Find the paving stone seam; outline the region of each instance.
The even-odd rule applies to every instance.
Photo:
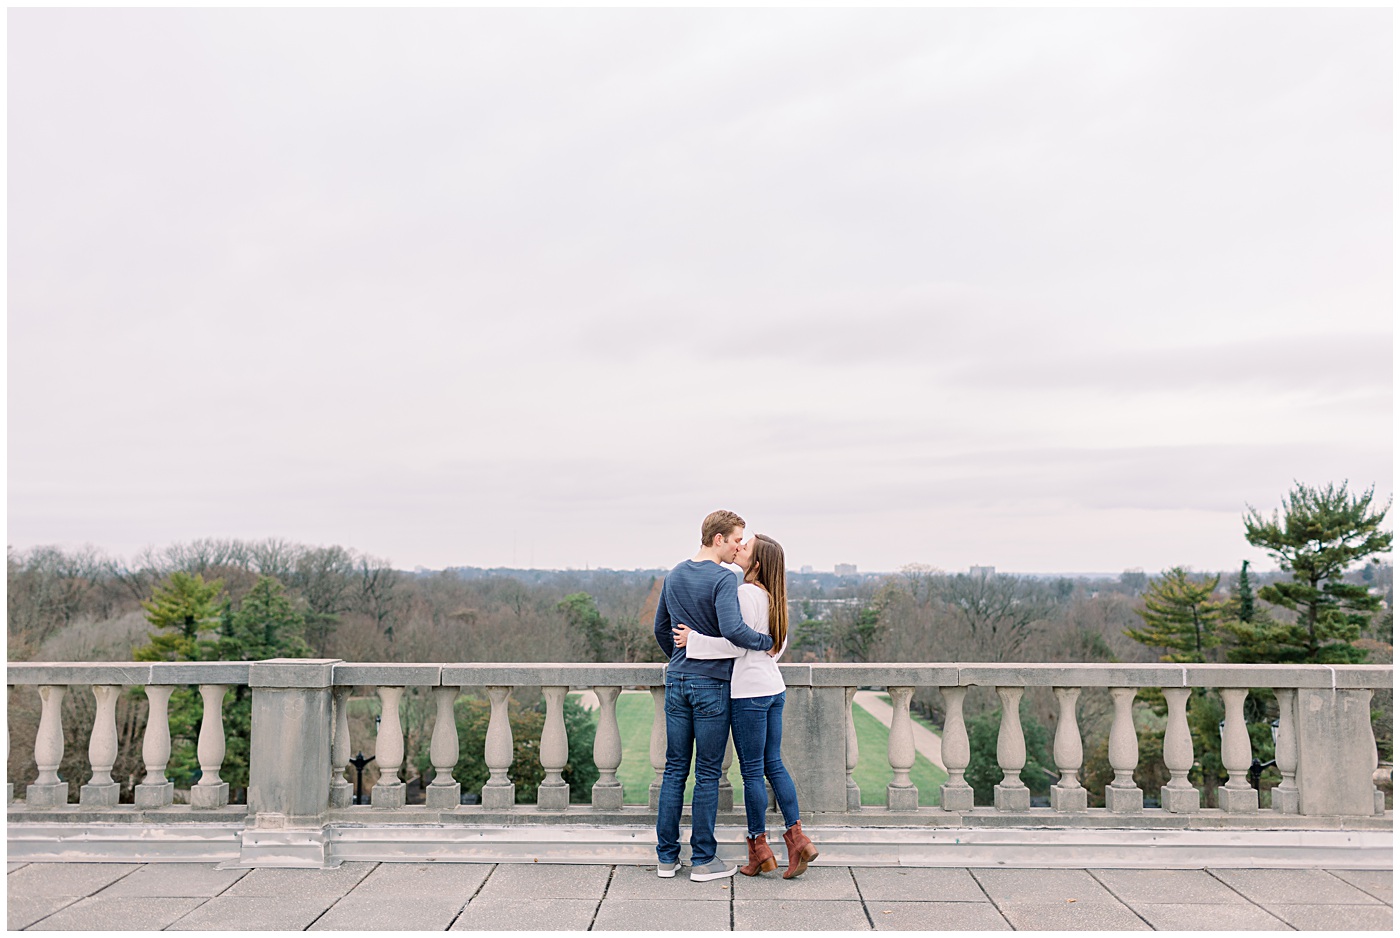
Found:
[[[1357,889],[1387,906],[1393,908],[1393,903],[1373,894],[1362,887],[1350,882],[1339,876],[1332,869],[1324,869],[1325,872],[1340,880],[1353,888]]]
[[[854,868],[847,867],[848,874],[851,878],[863,911],[872,932],[875,931],[874,922],[861,890],[859,883],[854,874]]]
[[[25,926],[23,930],[28,930],[43,921],[47,918],[68,907],[86,897],[84,896],[76,896],[72,897],[56,897],[59,898],[70,898],[69,902],[44,916]]]
[[[301,930],[308,931],[322,918],[338,905],[339,902],[347,896],[350,892],[379,867],[380,863],[375,863],[362,877],[353,884],[340,896],[335,898],[328,907],[319,914]]]
[[[163,928],[162,930],[169,930],[173,925],[177,924],[200,909],[203,905],[208,903],[214,897],[201,897],[204,899],[200,903]]]
[[[616,865],[610,865],[608,876],[605,882],[603,894],[596,906],[588,927],[586,931],[593,931],[602,902],[606,900],[611,883],[616,873]]]
[[[1017,930],[1015,925],[1009,920],[991,896],[987,891],[985,886],[975,874],[975,870],[967,869],[969,875],[977,885],[984,895],[991,906],[1003,920],[1010,930]]]
[[[465,910],[478,895],[500,866],[500,864],[494,864],[487,876],[483,878],[481,882],[473,893],[462,905],[456,914],[448,924],[444,931],[450,931]]]
[[[74,904],[82,899],[91,897],[96,895],[107,888],[133,874],[143,867],[146,864],[138,864],[135,868],[131,870],[104,886],[96,892],[83,896],[73,897],[72,901],[57,909],[56,909],[27,926],[23,930],[28,930],[52,916]]]
[[[734,906],[736,890],[732,888],[728,890],[729,896],[729,930],[732,932],[736,930],[735,923],[735,906]],[[742,874],[736,873],[736,876]]]
[[[1283,929],[1298,930],[1267,908],[1255,902],[1246,895],[1226,881],[1217,876],[1215,870],[1211,868],[1205,868],[1205,872],[1218,882],[1222,883],[1227,888],[1239,895],[1248,903],[1273,918],[1279,921]]]
[[[1156,931],[1158,929],[1127,901],[1115,893],[1109,884],[1095,874],[1094,870],[1086,868],[1085,872],[1096,882],[1113,898],[1125,907],[1151,930]]]

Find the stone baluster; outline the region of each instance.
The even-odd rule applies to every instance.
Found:
[[[219,776],[226,750],[222,708],[228,685],[218,684],[201,684],[199,688],[203,705],[200,729],[197,746],[197,754],[201,768],[200,781],[190,789],[190,805],[195,808],[220,808],[228,805],[229,787]]]
[[[80,804],[89,807],[115,807],[120,801],[120,784],[112,779],[111,772],[118,754],[118,744],[116,727],[115,710],[121,687],[112,685],[93,685],[92,689],[97,706],[93,727],[89,742],[89,758],[92,774],[89,782],[80,788]]]
[[[1105,804],[1111,813],[1136,813],[1141,811],[1143,806],[1143,793],[1132,778],[1139,759],[1138,740],[1132,712],[1133,702],[1137,692],[1135,688],[1114,687],[1109,690],[1114,706],[1114,716],[1110,731],[1109,744],[1109,762],[1115,773],[1114,778],[1105,791]]]
[[[434,779],[425,792],[426,806],[432,810],[453,811],[460,805],[461,785],[454,778],[452,773],[459,759],[459,740],[455,718],[454,705],[461,688],[454,686],[440,686],[432,689],[436,707],[436,718],[430,742],[430,758],[434,768]]]
[[[67,686],[57,685],[42,685],[37,688],[42,704],[41,718],[36,737],[34,752],[38,775],[35,781],[26,787],[26,805],[32,808],[64,806],[68,801],[68,784],[58,777],[58,768],[62,759],[64,748],[61,707]]]
[[[853,701],[858,687],[845,687],[846,736],[846,778],[847,812],[859,812],[862,806],[860,789],[853,776],[859,757],[859,746],[853,718]]]
[[[1077,722],[1077,701],[1082,690],[1077,687],[1055,687],[1053,690],[1058,702],[1058,716],[1055,735],[1053,757],[1061,779],[1051,787],[1050,797],[1052,809],[1061,812],[1079,812],[1087,810],[1087,790],[1081,785],[1077,774],[1083,762],[1082,738]]]
[[[910,771],[914,763],[916,751],[914,746],[910,713],[910,703],[913,693],[913,687],[887,687],[894,708],[887,750],[888,760],[894,772],[893,778],[887,787],[887,808],[892,811],[916,811],[920,802],[918,790],[910,778]]]
[[[333,808],[348,808],[354,800],[354,787],[344,775],[349,761],[350,740],[348,722],[348,702],[353,688],[347,686],[337,686],[332,688],[331,704],[332,708],[331,779],[328,803]]]
[[[718,794],[717,811],[732,811],[734,807],[734,790],[729,775],[735,754],[732,730],[726,741],[726,745],[722,763],[722,769],[718,785]]]
[[[1193,744],[1187,718],[1187,705],[1192,693],[1191,689],[1177,687],[1162,689],[1168,707],[1167,722],[1164,734],[1163,751],[1164,763],[1170,773],[1170,781],[1160,789],[1161,807],[1170,813],[1194,813],[1200,810],[1200,793],[1190,782],[1189,773],[1194,763]]]
[[[1298,751],[1295,715],[1296,689],[1279,687],[1275,692],[1279,713],[1279,723],[1275,751],[1275,763],[1282,776],[1281,783],[1271,791],[1272,809],[1276,812],[1286,814],[1299,814],[1299,793],[1296,781],[1296,773],[1298,765]]]
[[[963,776],[970,762],[970,747],[963,714],[963,708],[967,688],[962,686],[940,687],[945,705],[945,713],[941,752],[945,767],[949,774],[949,779],[941,788],[940,802],[943,809],[949,811],[967,811],[973,808],[973,790]]]
[[[135,787],[135,803],[138,808],[161,808],[172,804],[174,784],[165,775],[171,752],[168,711],[170,698],[175,689],[174,685],[146,685],[145,690],[149,705],[142,750],[145,767],[144,781]]]
[[[569,688],[565,686],[550,686],[542,688],[546,706],[546,718],[542,733],[539,751],[541,765],[545,772],[545,777],[539,786],[537,794],[537,807],[541,810],[567,810],[569,799],[569,784],[562,779],[562,771],[568,760],[568,750],[567,735],[562,713],[564,699]]]
[[[592,688],[599,702],[598,720],[593,749],[593,757],[600,776],[592,788],[592,807],[596,810],[621,810],[625,793],[616,773],[622,757],[621,740],[616,711],[616,704],[621,688],[614,686],[601,686]]]
[[[512,808],[515,803],[515,786],[508,776],[509,769],[514,760],[513,736],[509,719],[509,704],[512,688],[504,686],[487,687],[491,708],[491,713],[485,745],[485,762],[491,775],[481,792],[481,802],[484,809],[501,810]]]
[[[994,805],[997,811],[1029,811],[1029,788],[1019,776],[1026,762],[1026,748],[1019,712],[1020,701],[1025,688],[1017,686],[996,687],[996,692],[1001,702],[1001,715],[997,745],[998,763],[1003,773],[1002,781],[994,787]]]
[[[665,686],[649,688],[653,701],[653,717],[649,745],[649,758],[654,771],[654,777],[649,787],[649,809],[654,811],[658,808],[660,791],[666,760],[667,737],[666,732],[665,701]]]
[[[379,778],[371,791],[371,807],[388,809],[401,808],[406,805],[406,786],[399,776],[404,756],[404,740],[399,711],[400,704],[405,688],[401,686],[381,686],[376,689],[381,702],[380,720],[376,740],[375,759],[380,772]]]
[[[11,734],[7,723],[5,736],[6,736],[7,751],[6,766],[11,766]],[[13,783],[7,781],[7,805],[13,803],[14,799],[14,787]],[[13,685],[7,685],[7,705],[13,690]]]
[[[1364,711],[1368,718],[1364,720],[1367,731],[1366,742],[1370,760],[1370,775],[1374,815],[1382,816],[1385,812],[1385,794],[1376,784],[1379,767],[1379,755],[1372,721],[1369,719],[1370,709],[1370,702],[1374,694],[1373,689],[1362,689],[1361,695]]]
[[[1249,783],[1248,772],[1252,759],[1252,749],[1244,717],[1244,706],[1249,690],[1242,688],[1223,688],[1219,691],[1225,707],[1225,717],[1221,751],[1221,762],[1230,775],[1225,785],[1217,791],[1218,806],[1228,813],[1246,813],[1257,812],[1259,807],[1259,794]]]

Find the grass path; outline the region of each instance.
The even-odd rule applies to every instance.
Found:
[[[886,801],[886,787],[893,778],[893,770],[888,763],[888,748],[889,730],[885,725],[858,705],[852,709],[860,755],[852,776],[861,791],[862,805],[884,805]],[[948,774],[921,754],[916,754],[915,762],[910,772],[911,781],[919,788],[921,806],[937,806],[939,802],[939,788],[948,778]]]

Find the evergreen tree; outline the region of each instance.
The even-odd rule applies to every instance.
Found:
[[[259,660],[278,657],[309,657],[311,653],[304,639],[305,621],[303,613],[297,610],[285,594],[282,584],[271,576],[262,576],[242,600],[237,611],[226,616],[223,631],[215,646],[218,660]]]
[[[152,634],[150,643],[133,651],[135,660],[147,661],[258,660],[280,657],[307,657],[310,653],[303,636],[304,616],[284,594],[281,582],[263,575],[235,608],[221,597],[222,581],[204,582],[201,576],[176,572],[165,586],[157,587],[150,601],[143,604],[153,625],[166,631]],[[204,714],[202,697],[194,687],[182,687],[173,692],[168,709],[172,750],[166,774],[181,788],[198,781],[197,741]],[[226,751],[220,775],[236,791],[247,786],[251,715],[251,691],[245,685],[230,687],[222,707]]]
[[[1167,650],[1161,657],[1162,662],[1206,662],[1206,652],[1220,643],[1218,628],[1222,613],[1222,604],[1212,599],[1220,578],[1216,575],[1201,582],[1193,582],[1185,569],[1178,566],[1164,572],[1162,578],[1153,581],[1145,594],[1145,607],[1141,613],[1145,627],[1141,629],[1126,629],[1125,634],[1144,645]]]
[[[572,632],[582,637],[586,642],[593,661],[602,662],[618,660],[614,653],[614,630],[610,622],[600,614],[593,597],[584,591],[567,596],[556,606],[564,615]]]
[[[1255,616],[1254,593],[1248,574],[1249,561],[1245,559],[1242,563],[1239,580],[1236,591],[1237,613],[1237,620],[1245,622],[1252,622]]]
[[[1250,662],[1362,663],[1368,653],[1353,644],[1380,606],[1380,598],[1369,594],[1364,586],[1344,582],[1343,576],[1351,564],[1391,549],[1393,534],[1379,530],[1390,505],[1373,512],[1374,487],[1355,497],[1349,493],[1346,482],[1315,489],[1298,483],[1285,499],[1282,519],[1276,509],[1268,520],[1251,507],[1245,517],[1246,538],[1251,545],[1264,548],[1279,562],[1281,570],[1292,573],[1292,580],[1261,587],[1258,598],[1295,614],[1293,623],[1242,621],[1229,625],[1235,644],[1227,656],[1233,661]]]
[[[997,748],[1001,717],[1000,712],[992,709],[966,721],[969,744],[970,760],[964,776],[974,792],[974,804],[988,805],[994,802],[995,785],[1002,781],[1005,774],[998,763]],[[1019,709],[1026,751],[1026,760],[1019,777],[1035,796],[1046,795],[1058,773],[1054,773],[1049,731],[1033,715],[1028,701],[1022,698]]]
[[[219,579],[206,583],[201,574],[189,574],[177,571],[171,574],[166,584],[156,587],[150,600],[141,604],[147,612],[147,620],[159,631],[151,634],[150,644],[135,650],[134,657],[137,661],[199,660],[201,647],[208,644],[200,636],[217,628],[221,620],[223,580]]]

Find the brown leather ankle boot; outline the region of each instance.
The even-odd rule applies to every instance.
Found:
[[[761,872],[768,872],[777,869],[777,861],[766,840],[766,833],[747,839],[748,849],[748,864],[739,868],[739,872],[748,876],[754,876]]]
[[[819,854],[812,841],[802,831],[800,819],[792,825],[784,834],[784,839],[787,847],[789,866],[782,876],[785,880],[801,875],[807,868],[808,864],[817,858]]]

